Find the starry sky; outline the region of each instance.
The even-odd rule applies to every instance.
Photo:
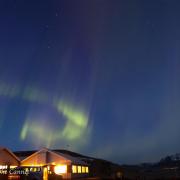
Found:
[[[37,149],[42,147],[66,149],[109,160],[119,163],[134,163],[158,161],[161,157],[171,154],[180,152],[180,79],[180,4],[179,0],[110,0],[1,0],[0,5],[0,134],[1,138],[0,145],[15,150],[26,150]]]

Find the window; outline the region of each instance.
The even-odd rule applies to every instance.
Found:
[[[86,167],[86,173],[89,173],[89,167]]]
[[[78,173],[81,173],[81,166],[78,166]]]
[[[25,171],[28,172],[29,172],[29,168],[25,168]]]
[[[10,166],[10,169],[13,169],[17,167],[18,166]]]
[[[87,172],[85,170],[85,168],[86,167],[82,166],[82,173],[83,173]]]
[[[59,175],[60,174],[68,173],[67,172],[67,165],[58,165],[54,167],[54,172]]]
[[[0,165],[0,169],[7,169],[7,165]]]
[[[72,173],[77,173],[77,166],[73,165],[72,166]]]

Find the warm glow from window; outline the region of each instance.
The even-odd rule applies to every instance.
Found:
[[[54,172],[59,175],[60,174],[68,173],[67,172],[67,165],[58,165],[54,167]]]
[[[72,167],[72,171],[73,173],[77,173],[77,166],[73,165]]]
[[[32,172],[38,172],[40,170],[37,168],[32,168]]]
[[[18,166],[10,166],[10,169],[13,169],[17,167]]]
[[[43,173],[43,180],[48,180],[48,172],[47,168],[44,168]]]
[[[0,169],[7,169],[7,165],[0,165]]]
[[[78,173],[81,173],[81,166],[78,166]]]
[[[82,166],[82,173],[85,173],[85,168],[86,167]]]
[[[89,169],[90,168],[86,167],[86,173],[89,173]]]

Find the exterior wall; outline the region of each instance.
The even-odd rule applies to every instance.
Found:
[[[82,166],[87,167],[88,167],[88,171],[89,171],[89,167],[87,165],[81,164],[75,164],[77,165],[73,164],[75,167],[76,165],[76,168],[78,167],[77,166],[81,166],[81,173],[78,173],[78,170],[79,169],[76,169],[77,171],[76,173],[73,173],[72,168],[72,164],[71,167],[71,179],[82,178],[84,178],[89,177],[89,173],[84,172],[83,174],[82,170]]]
[[[48,163],[53,163],[53,162],[57,164],[67,164],[67,165],[71,164],[71,161],[66,159],[63,157],[59,155],[57,155],[54,153],[48,153],[48,158],[47,159]]]
[[[63,179],[71,179],[71,173],[65,173],[67,174],[62,174]]]
[[[1,149],[3,150],[0,150],[0,165],[11,165],[18,166],[19,164],[18,160],[14,157],[7,151],[5,149]]]
[[[73,179],[80,178],[84,178],[89,177],[89,174],[82,174],[84,173],[80,174],[73,174],[72,172],[71,177]]]

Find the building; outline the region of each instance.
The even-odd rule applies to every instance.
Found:
[[[60,177],[64,179],[71,179],[83,177],[88,177],[89,175],[89,165],[80,158],[69,155],[71,154],[62,153],[61,150],[51,150],[44,148],[38,151],[26,151],[16,152],[14,153],[9,150],[5,148],[1,148],[0,151],[0,170],[4,170],[8,171],[11,168],[22,168],[30,173],[34,173],[39,172],[39,176],[40,174],[44,180],[50,179],[54,179],[54,177]],[[3,178],[6,175],[9,173],[4,173]]]
[[[60,175],[65,179],[69,179],[79,177],[87,177],[89,173],[89,169],[88,164],[77,158],[72,156],[55,151],[44,148],[34,153],[22,160],[21,161],[21,167],[43,167],[44,175],[45,176],[51,175],[53,172],[58,175]]]
[[[11,169],[12,169],[20,165],[20,159],[12,152],[6,148],[2,147],[0,147],[0,179],[6,179],[7,177],[8,172],[7,174],[7,172]]]
[[[0,147],[0,179],[6,180],[13,179],[17,179],[16,177],[27,180],[37,179],[36,180],[42,179],[45,180],[71,179],[81,178],[85,179],[87,177],[96,177],[108,179],[115,179],[120,176],[122,176],[122,168],[117,164],[101,159],[85,156],[71,151],[56,149],[58,150],[53,150],[45,148],[41,149],[37,151],[24,151],[12,152],[6,148]]]
[[[5,166],[11,166],[15,167],[13,166],[18,166],[20,163],[20,159],[12,152],[6,148],[2,147],[0,147],[0,165],[1,169]]]

